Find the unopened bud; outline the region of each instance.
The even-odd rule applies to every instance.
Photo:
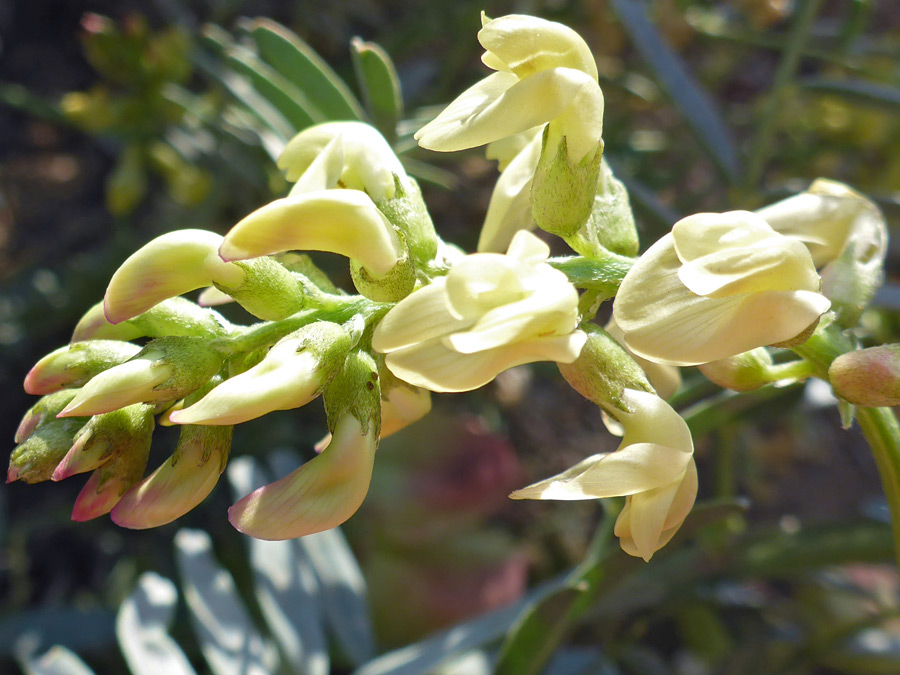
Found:
[[[95,305],[80,319],[73,333],[71,343],[99,339],[126,341],[145,337],[154,338],[170,336],[217,337],[227,334],[232,328],[231,324],[218,312],[199,305],[185,298],[177,296],[162,301],[141,314],[116,324],[110,323],[106,317],[102,302]]]
[[[611,335],[597,325],[588,323],[582,326],[588,338],[578,358],[572,363],[558,363],[559,370],[568,383],[583,396],[614,416],[619,412],[633,412],[624,395],[626,389],[652,392],[653,388],[642,369]]]
[[[118,454],[105,464],[93,472],[76,499],[71,516],[72,520],[81,522],[95,518],[109,512],[132,486],[141,479],[147,464],[150,443],[133,446],[130,451]]]
[[[87,420],[80,418],[74,419],[57,419],[48,421],[36,427],[28,437],[14,449],[10,457],[7,479],[7,483],[20,480],[26,483],[34,483],[49,480],[54,470],[72,445],[74,435]]]
[[[209,495],[225,468],[231,444],[233,426],[202,426],[188,425],[182,427],[175,452],[151,474],[132,487],[112,510],[111,519],[120,526],[135,529],[144,529],[159,526],[171,522],[194,508]]]
[[[718,386],[740,392],[749,391],[756,389],[772,382],[770,371],[773,365],[773,361],[768,351],[761,347],[756,349],[719,360],[699,365],[699,370],[712,382]]]
[[[407,176],[403,179],[395,173],[394,178],[395,191],[393,197],[382,200],[375,199],[375,204],[391,223],[398,228],[404,236],[411,257],[417,266],[423,267],[437,256],[438,241],[434,226],[423,199],[420,188],[415,180]]]
[[[890,344],[849,352],[837,357],[829,367],[828,376],[836,395],[852,404],[870,407],[893,406],[900,405],[900,345]]]
[[[77,394],[77,390],[71,389],[65,389],[42,397],[35,405],[31,407],[23,417],[17,430],[14,439],[16,443],[23,443],[37,427],[55,418]]]
[[[318,322],[304,327],[275,344],[260,362],[242,373],[226,380],[217,386],[196,403],[170,414],[169,420],[178,424],[232,425],[259,417],[273,411],[297,408],[315,399],[341,367],[351,346],[350,334],[336,323]]]
[[[531,196],[534,221],[543,230],[562,237],[572,236],[583,226],[590,216],[598,183],[603,146],[602,142],[574,163],[567,148],[567,137],[562,137],[555,146],[551,147],[550,124],[544,134],[541,154],[533,180]]]
[[[194,391],[212,378],[222,366],[223,356],[209,347],[207,341],[201,338],[183,337],[165,337],[151,341],[132,359],[99,374],[89,381],[59,416],[94,415],[111,411],[136,403],[146,403],[177,400]]]
[[[605,161],[602,161],[597,189],[590,214],[584,225],[571,237],[567,238],[567,243],[580,254],[590,258],[595,258],[607,251],[620,255],[636,256],[639,248],[639,240],[627,190],[623,183],[616,178]]]
[[[143,404],[134,404],[124,408],[103,414],[94,416],[79,430],[69,451],[56,468],[51,477],[56,482],[76,474],[83,473],[99,468],[120,454],[127,453],[147,454],[149,450],[154,426],[153,407]]]
[[[28,373],[24,382],[24,388],[27,393],[37,395],[48,394],[64,388],[80,387],[96,375],[133,357],[142,349],[138,345],[116,340],[92,340],[84,342],[79,342],[59,348],[41,359]]]

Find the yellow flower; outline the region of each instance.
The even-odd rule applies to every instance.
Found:
[[[620,496],[626,496],[626,503],[615,524],[615,533],[624,551],[647,561],[672,538],[693,506],[698,487],[692,440],[687,425],[673,409],[656,395],[646,392],[626,389],[623,397],[634,413],[619,412],[615,413],[625,432],[621,445],[615,452],[598,454],[587,458],[563,473],[514,492],[510,496],[515,499],[579,500]]]
[[[523,15],[509,15],[490,21],[482,14],[483,29],[478,33],[478,40],[486,50],[482,62],[495,72],[460,95],[434,120],[418,131],[415,137],[422,147],[439,151],[451,151],[474,147],[511,136],[549,122],[550,126],[547,147],[556,149],[562,137],[566,137],[569,161],[575,164],[599,146],[602,131],[603,97],[598,82],[596,65],[588,47],[575,31],[558,23]]]
[[[830,307],[830,301],[819,293],[820,281],[809,253],[803,243],[776,233],[759,215],[742,210],[720,214],[704,213],[686,217],[642,255],[624,279],[614,303],[614,319],[624,333],[625,344],[635,354],[652,361],[674,365],[693,365],[717,360],[766,345],[787,341],[802,334]]]
[[[515,235],[506,254],[476,253],[457,262],[446,276],[413,293],[390,310],[375,330],[372,345],[375,350],[386,354],[385,365],[398,378],[416,386],[439,392],[468,391],[484,385],[505,369],[521,364],[538,361],[572,362],[577,358],[587,336],[578,329],[577,292],[564,275],[545,262],[550,253],[547,245],[530,233],[522,231]]]
[[[278,160],[278,167],[286,171],[287,180],[296,183],[290,194],[340,187],[365,191],[376,203],[395,196],[395,176],[402,181],[407,181],[407,175],[402,165],[385,139],[375,128],[362,122],[339,121],[320,124],[304,129],[290,141]]]

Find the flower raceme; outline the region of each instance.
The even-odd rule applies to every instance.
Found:
[[[486,384],[500,372],[513,366],[536,361],[572,362],[577,358],[586,340],[586,334],[578,329],[577,292],[564,275],[546,263],[550,248],[531,233],[520,231],[515,235],[506,254],[480,253],[467,256],[455,264],[447,275],[416,291],[391,309],[375,329],[372,345],[375,350],[386,354],[385,364],[394,375],[405,382],[437,392],[455,392],[471,390]]]
[[[523,15],[508,15],[491,21],[483,15],[478,40],[486,50],[481,61],[495,72],[460,95],[435,119],[417,132],[415,137],[424,148],[440,151],[452,151],[475,147],[508,137],[549,122],[552,128],[549,146],[555,150],[561,137],[566,136],[569,159],[576,163],[599,146],[602,131],[603,97],[598,84],[597,68],[589,48],[575,31],[558,23]]]
[[[562,473],[512,493],[514,499],[578,500],[619,496],[626,496],[626,503],[616,522],[614,530],[624,551],[647,561],[672,538],[693,506],[698,486],[692,440],[687,425],[673,409],[655,394],[626,388],[623,399],[634,412],[616,411],[615,416],[625,430],[621,446],[614,452],[591,456]]]
[[[692,365],[718,360],[762,346],[789,341],[805,333],[831,305],[819,291],[820,281],[807,248],[800,242],[777,233],[759,215],[744,211],[721,213],[701,213],[683,219],[640,257],[623,281],[614,302],[614,319],[624,334],[625,343],[634,354],[661,364]]]

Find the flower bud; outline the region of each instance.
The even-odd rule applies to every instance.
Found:
[[[425,389],[399,384],[399,385],[382,394],[381,409],[381,439],[385,438],[403,429],[422,418],[430,412],[432,406],[430,392]]]
[[[654,394],[627,389],[622,396],[630,412],[616,411],[615,416],[624,429],[624,437],[618,449],[612,453],[602,453],[589,457],[562,473],[512,493],[512,499],[542,499],[573,500],[625,496],[626,502],[613,529],[624,551],[647,561],[674,536],[693,506],[698,487],[691,435],[686,423],[671,407]]]
[[[59,416],[94,415],[111,411],[139,402],[146,403],[177,400],[197,389],[217,373],[223,362],[223,357],[209,346],[205,339],[191,337],[164,337],[151,341],[136,356],[122,364],[104,371],[89,381]]]
[[[180,424],[227,425],[239,424],[277,410],[286,410],[303,406],[317,397],[342,366],[345,357],[351,346],[350,334],[338,324],[327,322],[317,322],[302,328],[275,344],[261,361],[247,370],[222,382],[196,403],[170,414],[169,421]]]
[[[265,320],[277,320],[299,311],[303,305],[302,291],[296,279],[275,261],[264,258],[243,263],[226,262],[219,257],[218,251],[223,240],[220,235],[203,230],[189,229],[170,232],[154,239],[129,257],[113,275],[104,297],[104,311],[109,322],[115,324],[140,315],[162,301],[205,286],[214,285],[232,297],[252,314]]]
[[[556,145],[551,145],[551,125],[548,125],[543,135],[541,153],[533,179],[531,193],[532,215],[536,224],[543,230],[562,237],[570,237],[585,225],[592,211],[599,178],[603,146],[602,142],[577,161],[573,161],[567,148],[567,136],[560,137]]]
[[[233,426],[205,426],[185,425],[181,429],[176,451],[151,474],[133,486],[111,511],[111,518],[118,525],[133,529],[143,529],[160,526],[173,521],[191,510],[206,498],[215,486],[226,465],[231,445]]]
[[[77,394],[77,390],[71,389],[64,389],[44,396],[29,409],[22,419],[14,437],[15,443],[21,443],[27,439],[37,427],[48,421],[53,420]]]
[[[110,512],[123,496],[143,475],[148,459],[150,442],[132,445],[128,451],[117,454],[105,464],[93,472],[76,499],[71,516],[72,520],[80,522],[92,519]]]
[[[884,215],[875,203],[846,185],[835,181],[820,178],[814,181],[807,191],[763,208],[757,211],[776,231],[801,241],[807,246],[822,277],[822,293],[831,300],[840,326],[854,326],[880,286],[883,278],[883,264],[887,249],[888,232]]]
[[[118,455],[131,452],[141,454],[148,454],[154,426],[153,407],[141,403],[92,417],[75,435],[73,444],[66,455],[58,465],[51,476],[52,480],[58,481],[79,473],[84,473],[99,468]]]
[[[145,312],[127,320],[112,325],[106,318],[102,302],[95,305],[80,319],[73,333],[71,343],[95,339],[127,341],[144,337],[155,338],[167,336],[217,337],[225,335],[232,330],[231,324],[219,313],[201,306],[185,298],[177,296],[162,301]]]
[[[342,524],[357,511],[368,491],[380,429],[380,389],[376,366],[370,355],[356,351],[349,354],[343,368],[326,389],[325,404],[332,436],[330,443],[319,455],[278,481],[258,489],[239,501],[229,509],[229,520],[241,532],[261,539],[276,540],[293,538],[329,529]]]
[[[387,273],[380,277],[375,277],[358,261],[350,260],[351,277],[355,288],[362,295],[377,302],[398,302],[410,294],[416,285],[416,269],[410,257],[406,255]]]
[[[654,390],[644,372],[622,346],[608,333],[597,325],[588,323],[581,327],[587,334],[587,340],[578,358],[572,363],[558,363],[559,370],[568,383],[583,396],[611,414],[617,411],[633,412],[624,398],[625,389],[648,391]]]
[[[49,480],[56,467],[72,445],[74,435],[84,424],[86,420],[82,418],[54,419],[37,426],[11,453],[6,483],[21,480],[26,483],[34,483]]]
[[[418,183],[411,176],[402,181],[399,175],[394,175],[395,189],[393,197],[380,200],[374,199],[376,206],[395,227],[403,234],[410,256],[418,267],[423,267],[436,258],[438,251],[438,240],[433,223],[422,196]]]
[[[765,348],[760,347],[756,349],[719,360],[699,365],[700,371],[711,381],[721,387],[739,392],[750,391],[765,385],[773,381],[769,371],[773,364],[771,356]]]
[[[290,250],[315,250],[333,252],[357,261],[368,269],[371,274],[379,277],[385,275],[406,255],[402,244],[394,228],[366,194],[353,190],[320,190],[276,200],[246,216],[227,233],[220,249],[221,258],[229,261],[245,259]]]
[[[28,373],[24,382],[24,388],[27,393],[38,395],[51,393],[64,388],[79,387],[98,374],[133,357],[142,349],[138,345],[115,340],[91,340],[84,342],[79,342],[59,348],[41,359]]]
[[[616,178],[605,161],[601,161],[599,179],[590,214],[584,225],[572,236],[567,238],[567,243],[580,254],[590,258],[595,258],[607,252],[628,256],[636,256],[639,248],[639,240],[627,190],[623,183]]]
[[[845,353],[837,357],[829,367],[828,376],[835,394],[849,403],[870,407],[893,406],[900,405],[900,345],[890,344]]]

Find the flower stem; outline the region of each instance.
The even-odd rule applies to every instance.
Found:
[[[890,408],[858,407],[856,413],[856,417],[870,447],[878,469],[891,516],[895,555],[900,557],[900,426],[894,413]],[[790,348],[813,366],[816,376],[828,381],[828,368],[836,356],[854,350],[855,345],[833,325],[819,329],[806,343]]]

